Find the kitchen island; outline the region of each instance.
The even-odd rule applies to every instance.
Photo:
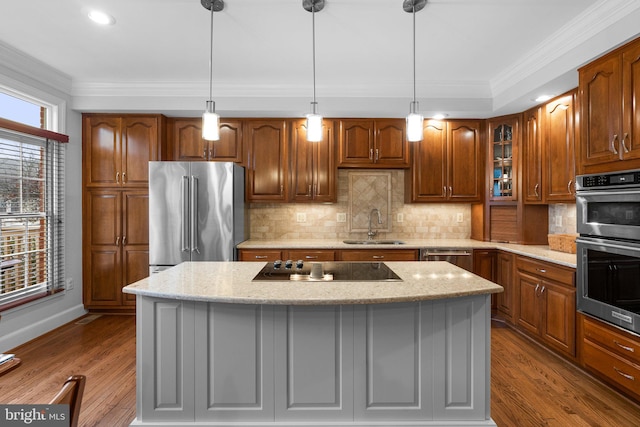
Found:
[[[137,295],[137,385],[136,418],[131,425],[150,426],[379,426],[496,426],[490,417],[490,296],[503,288],[446,262],[385,262],[400,281],[252,281],[265,264],[252,262],[203,262],[182,264],[125,287],[123,292]]]

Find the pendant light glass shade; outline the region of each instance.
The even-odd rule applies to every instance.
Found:
[[[424,119],[422,115],[417,112],[417,102],[413,101],[415,102],[411,102],[410,112],[406,118],[406,132],[407,140],[411,142],[415,142],[423,140],[423,125]]]
[[[323,118],[321,115],[312,113],[306,116],[307,140],[311,142],[317,142],[322,141],[323,137],[322,126],[323,122]]]
[[[220,117],[215,111],[215,102],[211,101],[206,101],[206,109],[203,114],[202,131],[202,135],[203,139],[210,141],[216,141],[220,139],[219,124],[220,126]]]

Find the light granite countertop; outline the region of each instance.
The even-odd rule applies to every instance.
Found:
[[[342,240],[319,239],[315,240],[248,240],[239,244],[237,249],[361,249],[404,249],[437,248],[499,249],[517,254],[555,263],[576,269],[577,261],[576,255],[552,250],[546,245],[526,245],[492,242],[487,242],[469,239],[398,239],[404,242],[403,244],[346,244]]]
[[[501,286],[445,262],[385,262],[403,281],[364,281],[360,282],[328,281],[317,282],[281,281],[252,281],[266,263],[255,262],[186,262],[129,285],[123,289],[124,293],[171,299],[242,304],[293,305],[379,304],[451,298],[473,295],[498,293],[504,291]]]

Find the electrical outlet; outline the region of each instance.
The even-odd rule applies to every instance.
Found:
[[[397,213],[397,221],[398,223],[402,223],[404,219],[403,214],[404,213]]]
[[[562,226],[562,216],[556,216],[556,226]]]
[[[296,221],[299,222],[297,223],[306,222],[306,213],[297,213],[296,216]]]
[[[345,223],[346,221],[346,213],[337,213],[336,218],[336,222],[341,223]]]
[[[67,278],[66,280],[66,284],[65,286],[66,290],[72,290],[74,286],[74,283],[73,278]]]
[[[459,212],[458,214],[457,212],[456,221],[459,223],[463,222],[464,218],[463,213]]]

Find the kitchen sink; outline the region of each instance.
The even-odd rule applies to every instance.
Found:
[[[374,244],[372,245],[379,244],[387,244],[400,245],[406,243],[400,240],[343,240],[343,243],[348,244]]]

